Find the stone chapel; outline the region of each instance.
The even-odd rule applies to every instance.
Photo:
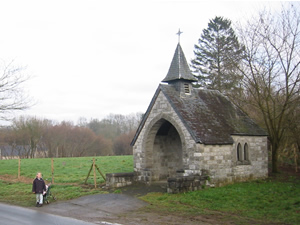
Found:
[[[184,177],[197,174],[201,175],[205,171],[209,176],[210,182],[217,186],[238,181],[263,178],[267,177],[268,169],[267,133],[262,129],[239,108],[232,103],[229,99],[218,91],[205,89],[193,88],[192,83],[196,81],[190,70],[182,49],[178,42],[168,73],[159,85],[131,143],[133,147],[135,180],[142,182],[163,181],[171,177],[175,177],[179,174]]]

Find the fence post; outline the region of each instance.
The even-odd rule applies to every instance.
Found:
[[[88,177],[89,177],[93,167],[93,164],[92,164],[87,176],[84,183],[87,184]]]
[[[21,165],[21,160],[19,156],[18,165],[18,179],[20,179]]]
[[[54,161],[52,157],[51,159],[51,168],[52,178],[51,181],[53,185],[54,183]]]
[[[98,166],[96,164],[95,166],[96,168],[104,180],[105,182],[106,180],[106,179],[102,172],[100,170]]]
[[[93,165],[94,179],[94,184],[95,188],[97,188],[96,177],[96,173],[95,162],[95,158],[93,158]]]

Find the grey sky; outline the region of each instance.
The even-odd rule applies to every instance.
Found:
[[[13,59],[16,65],[27,66],[26,72],[34,77],[26,85],[26,90],[38,103],[30,109],[15,115],[28,115],[60,121],[69,120],[76,122],[79,117],[94,118],[101,119],[110,113],[119,114],[126,114],[145,111],[159,83],[165,76],[167,72],[178,41],[176,34],[179,27],[183,32],[181,39],[181,45],[188,61],[193,57],[193,48],[209,20],[216,16],[223,16],[230,19],[234,22],[243,21],[266,6],[274,8],[280,7],[280,2],[230,1],[130,1],[70,0],[51,1],[37,0],[8,0],[0,2],[0,58],[8,62]]]

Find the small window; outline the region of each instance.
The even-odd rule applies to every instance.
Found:
[[[184,90],[185,94],[190,94],[190,85],[187,83],[185,83],[184,86]]]
[[[238,161],[242,161],[242,147],[240,143],[238,143],[237,150],[237,159]]]
[[[248,149],[248,145],[249,144],[245,143],[244,148],[244,160],[249,160]]]

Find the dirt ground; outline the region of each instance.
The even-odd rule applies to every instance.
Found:
[[[159,208],[155,209],[147,207],[149,204],[137,198],[151,192],[166,192],[166,184],[162,183],[157,183],[150,186],[142,185],[138,185],[121,188],[121,193],[119,194],[114,193],[85,196],[80,198],[62,202],[55,202],[38,209],[39,210],[44,212],[78,219],[97,224],[116,225],[184,225],[231,225],[239,223],[240,224],[257,224],[276,225],[272,223],[265,223],[262,221],[253,221],[233,214],[223,213],[215,211],[210,211],[209,214],[187,215],[162,211]]]
[[[22,176],[18,179],[16,176],[4,174],[5,175],[0,175],[0,179],[5,181],[15,183],[15,182],[19,182],[29,184],[31,183],[31,185],[34,179],[32,178],[22,177]]]
[[[217,217],[213,217],[205,215],[201,215],[194,217],[182,216],[168,213],[160,212],[159,209],[154,211],[147,208],[148,203],[141,200],[136,196],[142,196],[150,192],[165,192],[165,188],[163,184],[156,184],[150,186],[142,185],[138,185],[122,188],[120,194],[111,193],[107,194],[100,194],[82,197],[68,201],[60,202],[55,202],[38,209],[43,212],[64,216],[70,217],[98,224],[107,224],[138,225],[151,225],[155,224],[160,225],[183,225],[181,224],[194,225],[229,224],[232,223],[220,223]]]

